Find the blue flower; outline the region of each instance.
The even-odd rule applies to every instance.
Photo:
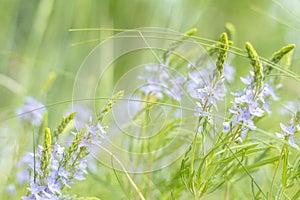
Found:
[[[284,124],[280,123],[281,131],[281,133],[276,132],[276,135],[281,139],[289,138],[288,139],[288,143],[293,147],[297,149],[299,149],[299,146],[295,143],[294,139],[294,135],[295,133],[300,131],[300,126],[298,123],[296,126],[293,119],[289,124],[289,126],[285,126]]]
[[[229,132],[231,127],[230,122],[223,122],[223,131],[224,133],[228,133]]]
[[[22,197],[23,200],[28,200],[26,199],[35,200],[43,199],[44,194],[45,196],[45,191],[44,191],[46,188],[46,186],[40,186],[32,182],[31,181],[30,186],[28,189],[30,191],[31,195],[27,197]]]
[[[8,195],[12,196],[16,194],[16,189],[15,185],[11,184],[9,184],[8,186],[7,184],[6,191],[10,194]]]
[[[250,130],[255,130],[256,128],[256,127],[253,122],[251,118],[251,114],[248,108],[246,107],[240,107],[235,105],[229,110],[233,115],[231,119],[233,127],[234,126],[238,125],[236,124],[241,124],[243,128],[244,127],[252,129]]]
[[[264,116],[265,112],[270,113],[269,106],[269,99],[277,100],[278,99],[274,92],[274,88],[268,84],[263,82],[259,85],[255,85],[254,73],[250,71],[250,75],[245,78],[241,78],[241,81],[247,86],[241,92],[233,93],[231,94],[235,97],[232,106],[229,110],[230,113],[232,113],[231,121],[233,126],[240,125],[241,131],[241,140],[245,137],[248,130],[255,130],[256,127],[253,121],[255,118]]]
[[[23,197],[23,199],[58,199],[58,196],[62,196],[62,191],[64,187],[70,187],[70,184],[76,183],[72,180],[83,180],[85,174],[87,174],[86,167],[87,169],[87,159],[84,157],[77,158],[81,148],[78,148],[78,150],[73,152],[69,161],[66,166],[62,163],[65,163],[65,150],[66,148],[57,144],[53,144],[51,150],[51,157],[50,168],[48,173],[45,178],[43,170],[41,170],[42,154],[44,148],[40,145],[34,157],[32,153],[26,154],[22,160],[23,164],[27,164],[35,172],[31,172],[27,178],[27,182],[30,182],[30,187],[28,188],[29,194],[27,197]],[[86,133],[83,137],[87,138],[81,140],[78,145],[80,147],[84,147],[88,148],[88,144],[84,141],[90,137],[90,133]],[[99,130],[103,131],[101,124],[97,124],[95,127]],[[32,178],[35,173],[35,182]],[[33,163],[35,158],[35,169]],[[70,165],[70,168],[66,167]]]
[[[33,125],[38,126],[42,123],[44,112],[46,112],[46,110],[44,104],[43,104],[35,99],[36,98],[31,97],[27,96],[29,97],[25,97],[25,105],[22,107],[16,110],[16,114],[18,115],[22,115],[20,117],[21,121],[26,122],[32,123]]]
[[[105,129],[106,128],[102,126],[101,122],[97,122],[97,124],[95,125],[87,125],[86,123],[85,127],[86,125],[86,132],[87,134],[91,134],[90,138],[91,137],[93,139],[99,139],[99,135],[102,139],[106,133]]]
[[[200,103],[205,106],[208,107],[212,105],[216,108],[217,108],[217,101],[218,101],[222,100],[226,93],[226,89],[223,83],[223,80],[221,79],[216,82],[217,83],[212,83],[210,82],[202,87],[203,88],[196,89],[196,93],[195,98],[200,100]]]
[[[60,195],[62,194],[61,191],[62,185],[60,180],[57,180],[58,177],[56,176],[49,176],[49,178],[47,180],[47,189],[51,194],[56,195],[56,194]]]
[[[85,178],[85,174],[87,174],[86,167],[87,169],[87,159],[81,158],[83,159],[79,159],[79,163],[77,167],[77,169],[73,176],[76,180],[84,180]]]
[[[226,90],[225,86],[223,82],[223,78],[218,76],[217,77],[213,70],[211,73],[209,70],[205,69],[202,70],[189,72],[189,80],[185,86],[191,97],[192,97],[197,100],[196,104],[195,113],[196,116],[203,116],[207,117],[211,115],[211,109],[212,105],[216,110],[217,108],[217,102],[223,100],[223,99],[226,94]]]
[[[185,87],[188,93],[191,97],[195,98],[199,97],[197,95],[197,89],[201,88],[209,82],[208,78],[206,77],[209,77],[211,73],[210,71],[206,69],[201,69],[203,70],[194,70],[188,73],[188,79],[186,83],[185,82]]]
[[[230,65],[228,61],[226,61],[224,65],[224,69],[223,73],[224,79],[230,83],[232,83],[234,80],[235,73],[235,69],[234,67]]]
[[[185,77],[179,74],[172,71],[167,67],[162,65],[152,64],[150,65],[145,66],[145,70],[146,72],[138,77],[140,80],[144,80],[146,83],[139,89],[146,95],[155,95],[158,99],[162,99],[166,96],[173,99],[177,101],[180,101],[183,94],[182,85],[186,82]]]

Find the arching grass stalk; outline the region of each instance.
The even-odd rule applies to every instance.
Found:
[[[199,198],[198,197],[198,194],[196,193],[198,193],[195,187],[194,174],[194,168],[195,156],[197,140],[199,132],[199,130],[201,123],[202,117],[201,115],[198,119],[198,121],[196,127],[196,132],[195,132],[191,147],[191,151],[192,151],[190,167],[190,172],[189,172],[192,177],[192,189],[195,199]]]
[[[144,110],[144,114],[143,116],[141,128],[140,133],[140,137],[142,138],[147,137],[147,126],[149,125],[148,123],[153,119],[149,119],[150,115],[150,110],[152,106],[151,102],[152,100],[152,99],[148,93],[146,96],[145,94],[146,104]],[[140,149],[140,153],[142,153],[143,154],[145,150],[147,150],[150,156],[148,162],[144,164],[148,165],[148,169],[150,169],[151,170],[153,159],[150,148],[150,139],[146,139],[146,145],[143,138],[142,140],[142,143]],[[152,188],[151,184],[149,184],[147,185],[149,196],[151,199],[152,197]],[[149,180],[152,180],[152,173],[150,172],[148,175]],[[141,161],[137,160],[138,163],[136,164],[141,163],[139,162]]]
[[[284,157],[287,145],[285,143],[282,148],[280,153],[279,160],[275,168],[274,174],[273,174],[271,183],[268,195],[269,200],[270,199],[272,199],[272,195],[273,189],[275,183],[275,179],[277,175],[279,167],[283,158]]]
[[[110,151],[104,147],[97,143],[94,144],[94,145],[101,149],[110,155],[113,159],[117,161],[117,162],[121,167],[123,171],[121,172],[124,172],[130,183],[133,187],[137,193],[139,197],[141,200],[145,200],[145,198],[140,190],[134,181],[130,176],[128,172],[127,171],[127,170],[120,160]],[[95,158],[97,159],[96,156]]]

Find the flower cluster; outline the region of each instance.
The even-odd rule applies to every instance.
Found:
[[[217,111],[217,102],[222,101],[226,93],[226,88],[224,82],[226,80],[226,76],[222,77],[216,76],[216,72],[210,72],[204,69],[197,71],[191,72],[188,74],[189,80],[186,86],[188,92],[193,98],[197,100],[196,105],[195,112],[195,116],[211,116],[210,109],[212,105]],[[228,68],[230,74],[234,74],[234,70],[231,70],[232,66],[226,65],[224,68],[224,73]]]
[[[185,81],[185,77],[177,73],[175,74],[166,66],[160,64],[154,65],[156,64],[146,65],[145,68],[146,71],[145,75],[140,75],[138,79],[146,81],[146,84],[139,89],[146,95],[155,95],[157,99],[161,99],[167,96],[177,101],[180,101],[183,94],[182,86]]]
[[[242,139],[249,130],[255,130],[256,127],[253,121],[255,117],[262,117],[265,112],[270,113],[268,100],[270,99],[277,100],[273,87],[263,82],[257,88],[256,83],[254,79],[255,74],[252,71],[247,78],[241,78],[242,82],[246,85],[242,92],[232,93],[235,98],[234,99],[232,107],[229,110],[232,115],[230,120],[232,128],[239,125],[242,131]],[[230,129],[228,126],[228,122],[225,122],[223,131],[226,132]]]
[[[66,199],[69,197],[63,194],[63,188],[69,188],[77,181],[82,181],[87,173],[87,163],[89,158],[89,153],[92,147],[90,143],[100,142],[106,133],[105,129],[99,119],[94,124],[92,121],[92,117],[85,116],[91,111],[75,105],[76,111],[79,111],[79,115],[77,118],[75,112],[72,113],[63,118],[59,126],[52,133],[49,128],[45,129],[44,145],[39,145],[34,152],[25,154],[17,165],[20,170],[17,172],[16,176],[17,180],[20,185],[29,184],[27,195],[21,198],[25,200],[46,199]],[[43,114],[46,110],[43,104],[30,97],[26,97],[26,105],[16,111],[18,113],[23,114],[21,119],[26,122],[30,122],[37,126],[41,125],[43,118]],[[75,120],[78,124],[74,124],[77,131],[72,132],[74,138],[68,137],[73,142],[61,142],[59,137],[64,131],[70,122]],[[111,109],[112,103],[106,108],[107,112]],[[12,184],[11,188],[15,188]],[[89,118],[89,123],[86,119]]]
[[[172,70],[168,58],[177,43],[166,53],[162,63],[146,65],[144,71],[138,78],[146,83],[140,88],[140,96],[136,95],[130,105],[130,114],[134,115],[133,119],[141,124],[140,133],[148,133],[149,123],[153,116],[160,120],[162,115],[151,115],[152,103],[159,98],[163,104],[167,101],[177,104],[185,101],[184,94],[188,95],[195,105],[193,119],[197,119],[196,124],[188,123],[195,127],[194,136],[182,162],[180,175],[186,187],[197,199],[210,190],[215,190],[208,184],[218,185],[225,184],[224,180],[230,179],[240,167],[245,165],[245,169],[252,162],[252,158],[246,161],[238,159],[242,152],[243,156],[250,152],[265,152],[264,148],[256,149],[256,145],[237,145],[237,154],[230,149],[234,142],[247,142],[247,133],[257,129],[257,121],[271,113],[270,101],[279,99],[274,92],[280,87],[278,77],[269,76],[275,64],[295,46],[291,45],[276,53],[269,63],[263,63],[250,43],[246,43],[246,49],[253,69],[247,77],[240,78],[244,85],[243,89],[231,93],[232,100],[226,110],[229,114],[223,122],[223,129],[218,129],[216,125],[219,121],[212,118],[214,112],[218,110],[219,103],[227,94],[225,83],[232,82],[235,71],[227,59],[231,42],[227,39],[227,34],[223,32],[218,43],[213,46],[212,53],[218,52],[214,66],[207,63],[205,59],[199,58],[199,63],[189,64],[185,73]],[[21,198],[25,200],[46,199],[72,199],[65,193],[65,189],[70,188],[72,184],[85,179],[93,148],[91,144],[105,139],[106,129],[102,124],[104,118],[112,108],[117,99],[121,98],[125,92],[118,92],[99,113],[94,121],[92,117],[92,111],[80,105],[73,105],[72,111],[77,111],[63,117],[58,127],[53,131],[44,127],[47,122],[44,114],[46,110],[44,105],[31,97],[26,97],[24,106],[16,111],[22,121],[38,126],[41,132],[45,128],[43,145],[35,146],[39,139],[34,137],[34,151],[23,156],[17,167],[23,169],[16,173],[19,184],[28,186],[26,195]],[[281,130],[275,134],[286,143],[283,148],[287,149],[289,144],[296,149],[300,149],[296,143],[294,137],[300,130],[300,111],[298,111],[288,124],[280,123]],[[161,132],[164,134],[176,127],[179,123],[183,122],[178,106],[167,106],[163,111],[169,112],[166,119],[177,118],[171,123],[166,123]],[[142,153],[146,146],[153,147],[146,140],[140,144]],[[125,140],[131,150],[139,148],[138,143],[129,143]],[[61,135],[64,131],[73,133],[62,140]],[[131,118],[131,116],[116,112],[119,118]],[[274,162],[282,158],[277,156],[268,163]],[[11,184],[7,189],[13,193],[14,189]],[[151,162],[155,160],[155,155],[151,155]],[[189,134],[191,129],[183,129]],[[233,171],[228,169],[234,165]],[[219,170],[223,174],[218,177]],[[218,169],[227,170],[227,174],[223,171]],[[211,142],[205,146],[206,141]],[[69,126],[72,121],[74,126]],[[237,160],[240,165],[235,165]],[[209,149],[211,143],[213,149]],[[237,156],[232,156],[233,152]],[[204,137],[208,135],[213,137]],[[203,149],[199,148],[201,144]]]
[[[83,180],[86,172],[86,158],[77,159],[76,156],[79,156],[79,152],[74,152],[72,158],[69,160],[68,165],[73,166],[71,169],[67,169],[65,164],[63,164],[64,158],[65,157],[64,152],[65,148],[58,144],[52,146],[53,149],[51,155],[49,173],[44,178],[44,173],[41,169],[42,161],[43,158],[42,153],[45,149],[40,145],[38,151],[34,154],[32,153],[28,154],[24,157],[28,163],[23,163],[29,165],[30,169],[27,173],[28,175],[29,171],[34,172],[30,176],[30,185],[28,189],[29,193],[28,196],[24,196],[22,199],[26,200],[39,199],[58,199],[62,194],[62,188],[71,186],[69,185],[74,183],[73,179],[78,180]]]
[[[246,48],[254,70],[245,78],[241,78],[241,80],[246,86],[241,92],[233,93],[231,94],[235,97],[232,103],[233,104],[229,111],[231,114],[228,121],[223,122],[223,132],[227,133],[235,128],[242,133],[238,139],[243,140],[249,130],[255,130],[256,126],[253,120],[264,116],[266,111],[270,115],[269,102],[271,100],[277,100],[278,98],[275,94],[275,89],[279,88],[279,85],[276,85],[271,79],[267,82],[265,81],[263,68],[267,66],[263,66],[259,60],[256,52],[250,43],[246,43]]]
[[[229,45],[227,36],[224,32],[220,38],[220,42],[216,50],[220,49],[216,65],[216,69],[213,70],[202,66],[206,63],[199,61],[196,65],[189,64],[187,76],[185,77],[177,72],[176,74],[168,68],[168,62],[166,61],[166,65],[147,65],[144,75],[139,76],[139,79],[145,80],[147,84],[142,87],[141,90],[145,95],[155,94],[158,99],[162,99],[165,95],[179,102],[185,90],[192,98],[197,99],[195,111],[195,116],[205,116],[207,117],[211,115],[211,109],[212,105],[217,110],[217,101],[222,100],[226,93],[226,89],[224,83],[224,79],[230,82],[232,82],[235,71],[233,67],[226,61]]]
[[[290,121],[287,126],[281,123],[280,122],[281,132],[275,134],[281,139],[287,140],[289,144],[293,147],[297,149],[299,149],[299,146],[295,143],[294,139],[294,135],[299,132],[300,132],[300,111],[298,111],[295,115]]]
[[[22,107],[16,110],[16,114],[21,116],[20,117],[21,121],[28,123],[32,123],[33,125],[38,126],[42,123],[44,112],[45,114],[46,109],[44,105],[40,102],[35,99],[35,98],[28,96],[29,97],[25,97],[25,105]]]
[[[50,146],[39,146],[38,150],[34,153],[26,154],[22,159],[26,165],[30,167],[29,171],[23,171],[26,175],[30,174],[30,187],[28,188],[29,194],[23,197],[24,200],[39,199],[58,199],[63,195],[62,191],[65,187],[69,188],[71,184],[74,184],[76,180],[83,180],[88,171],[86,171],[90,145],[90,139],[94,140],[99,139],[100,134],[104,134],[106,132],[99,121],[96,125],[88,126],[74,134],[74,138],[70,145],[66,146],[62,146],[56,142]]]
[[[226,61],[227,56],[229,47],[229,43],[226,32],[220,35],[220,42],[217,48],[219,52],[218,57],[216,63],[216,69],[212,70],[207,69],[195,70],[189,73],[189,81],[187,85],[187,89],[188,89],[191,96],[197,100],[196,105],[195,114],[196,116],[209,117],[211,114],[211,109],[212,105],[217,110],[217,101],[222,101],[226,93],[226,89],[224,83],[224,77],[223,72],[226,71],[228,78],[228,74],[234,75],[234,70],[231,70],[232,67]]]

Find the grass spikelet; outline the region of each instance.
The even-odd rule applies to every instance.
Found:
[[[41,169],[43,173],[44,177],[46,177],[49,172],[50,165],[51,153],[51,133],[49,128],[46,128],[45,130],[44,145],[42,154],[41,165]]]
[[[79,144],[81,141],[85,132],[85,129],[81,129],[81,130],[77,132],[75,137],[71,144],[66,152],[65,157],[65,162],[66,164],[70,161],[72,156],[74,152],[78,150]],[[66,165],[65,167],[67,167]]]
[[[198,29],[195,28],[191,29],[186,32],[180,37],[178,38],[179,39],[170,44],[170,46],[167,51],[163,54],[163,63],[167,63],[167,61],[169,57],[170,56],[172,51],[173,51],[178,47],[186,40],[192,36],[198,31],[196,30]]]
[[[43,118],[41,124],[39,128],[38,135],[36,141],[39,142],[41,137],[41,135],[42,137],[44,133],[46,128],[48,127],[48,112],[46,112],[43,114]]]
[[[97,118],[98,120],[98,121],[102,122],[104,118],[112,108],[115,103],[116,103],[118,99],[122,98],[124,94],[124,91],[120,91],[116,93],[112,98],[113,99],[110,99],[100,112]]]
[[[228,39],[228,37],[226,33],[222,33],[220,36],[219,52],[218,57],[216,62],[217,70],[221,76],[224,70],[224,66],[227,56],[229,48]]]
[[[228,36],[228,39],[234,41],[236,36],[236,31],[235,26],[231,23],[227,22],[225,25],[225,30]]]
[[[64,131],[67,126],[74,118],[76,114],[76,112],[72,112],[72,113],[67,116],[68,117],[63,117],[61,121],[61,122],[57,128],[54,132],[53,135],[54,133],[54,139],[57,140],[59,135]]]
[[[263,78],[263,67],[259,59],[259,57],[257,53],[253,47],[250,43],[251,42],[246,42],[246,48],[248,55],[249,58],[253,67],[254,71],[254,75],[255,83],[258,85],[256,86],[260,86]]]
[[[295,44],[290,44],[288,45],[283,47],[278,51],[273,54],[271,59],[270,60],[271,62],[276,64],[277,63],[286,55],[290,53],[295,47]],[[265,76],[266,75],[270,74],[273,68],[271,65],[267,65],[264,71]]]
[[[272,62],[277,63],[281,60],[283,56],[284,56],[294,49],[295,48],[295,44],[290,44],[288,45],[283,47],[278,51],[274,53],[271,59]]]

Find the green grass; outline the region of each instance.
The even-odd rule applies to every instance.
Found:
[[[10,184],[16,183],[16,164],[25,152],[44,144],[43,136],[45,128],[61,130],[61,144],[69,144],[72,127],[72,123],[65,127],[63,116],[73,103],[88,106],[96,117],[101,110],[105,113],[105,118],[97,117],[107,127],[107,134],[110,142],[104,141],[100,144],[93,144],[94,149],[91,154],[94,158],[85,180],[73,185],[65,193],[86,197],[96,197],[101,199],[192,199],[248,199],[298,199],[300,195],[299,185],[300,171],[299,151],[277,137],[275,133],[280,131],[280,122],[286,125],[292,116],[280,114],[279,109],[285,107],[287,101],[293,101],[299,104],[300,63],[298,49],[300,42],[298,38],[300,13],[296,8],[300,6],[299,2],[295,0],[287,2],[277,0],[257,1],[219,1],[215,0],[203,1],[147,1],[97,0],[83,1],[78,0],[52,1],[12,1],[0,0],[0,46],[0,143],[2,147],[0,151],[0,199],[18,199],[26,194],[26,185],[17,187],[15,196],[9,196],[5,188]],[[226,84],[226,90],[234,92],[244,87],[238,77],[244,77],[252,69],[244,43],[249,40],[258,53],[261,64],[269,65],[275,70],[265,78],[277,77],[282,82],[282,88],[278,91],[279,101],[271,103],[272,115],[256,121],[257,129],[249,133],[245,143],[237,144],[222,132],[222,123],[229,115],[228,107],[234,99],[228,93],[224,101],[218,104],[219,110],[213,112],[217,125],[214,129],[206,119],[200,119],[193,115],[195,103],[185,94],[181,103],[168,99],[160,100],[154,97],[146,95],[139,99],[134,99],[135,95],[141,94],[137,90],[141,83],[137,77],[143,72],[142,64],[157,62],[165,59],[168,49],[177,52],[168,56],[173,76],[187,73],[186,66],[200,57],[209,65],[214,67],[218,54],[209,54],[218,42],[219,35],[226,30],[223,26],[229,22],[234,25],[235,32],[229,39],[234,42],[228,50],[231,63],[236,69],[235,82]],[[15,115],[15,110],[23,105],[24,96],[32,96],[44,103],[49,114],[40,128],[19,122],[21,116]],[[291,57],[285,56],[279,63],[275,63],[271,56],[282,47],[291,43],[297,45]],[[102,110],[114,94],[124,89],[125,95],[117,99],[113,107],[109,106]],[[194,136],[198,121],[200,126],[205,127],[202,135]],[[135,113],[132,106],[143,106],[139,113]],[[178,110],[183,114],[179,120],[173,118]],[[295,142],[299,145],[300,139],[299,132],[295,136]],[[143,48],[133,50],[136,44],[142,44]],[[197,27],[197,33],[186,32]],[[129,118],[130,114],[137,114],[133,119]],[[285,109],[291,114],[297,111]],[[192,143],[191,152],[187,151]]]

